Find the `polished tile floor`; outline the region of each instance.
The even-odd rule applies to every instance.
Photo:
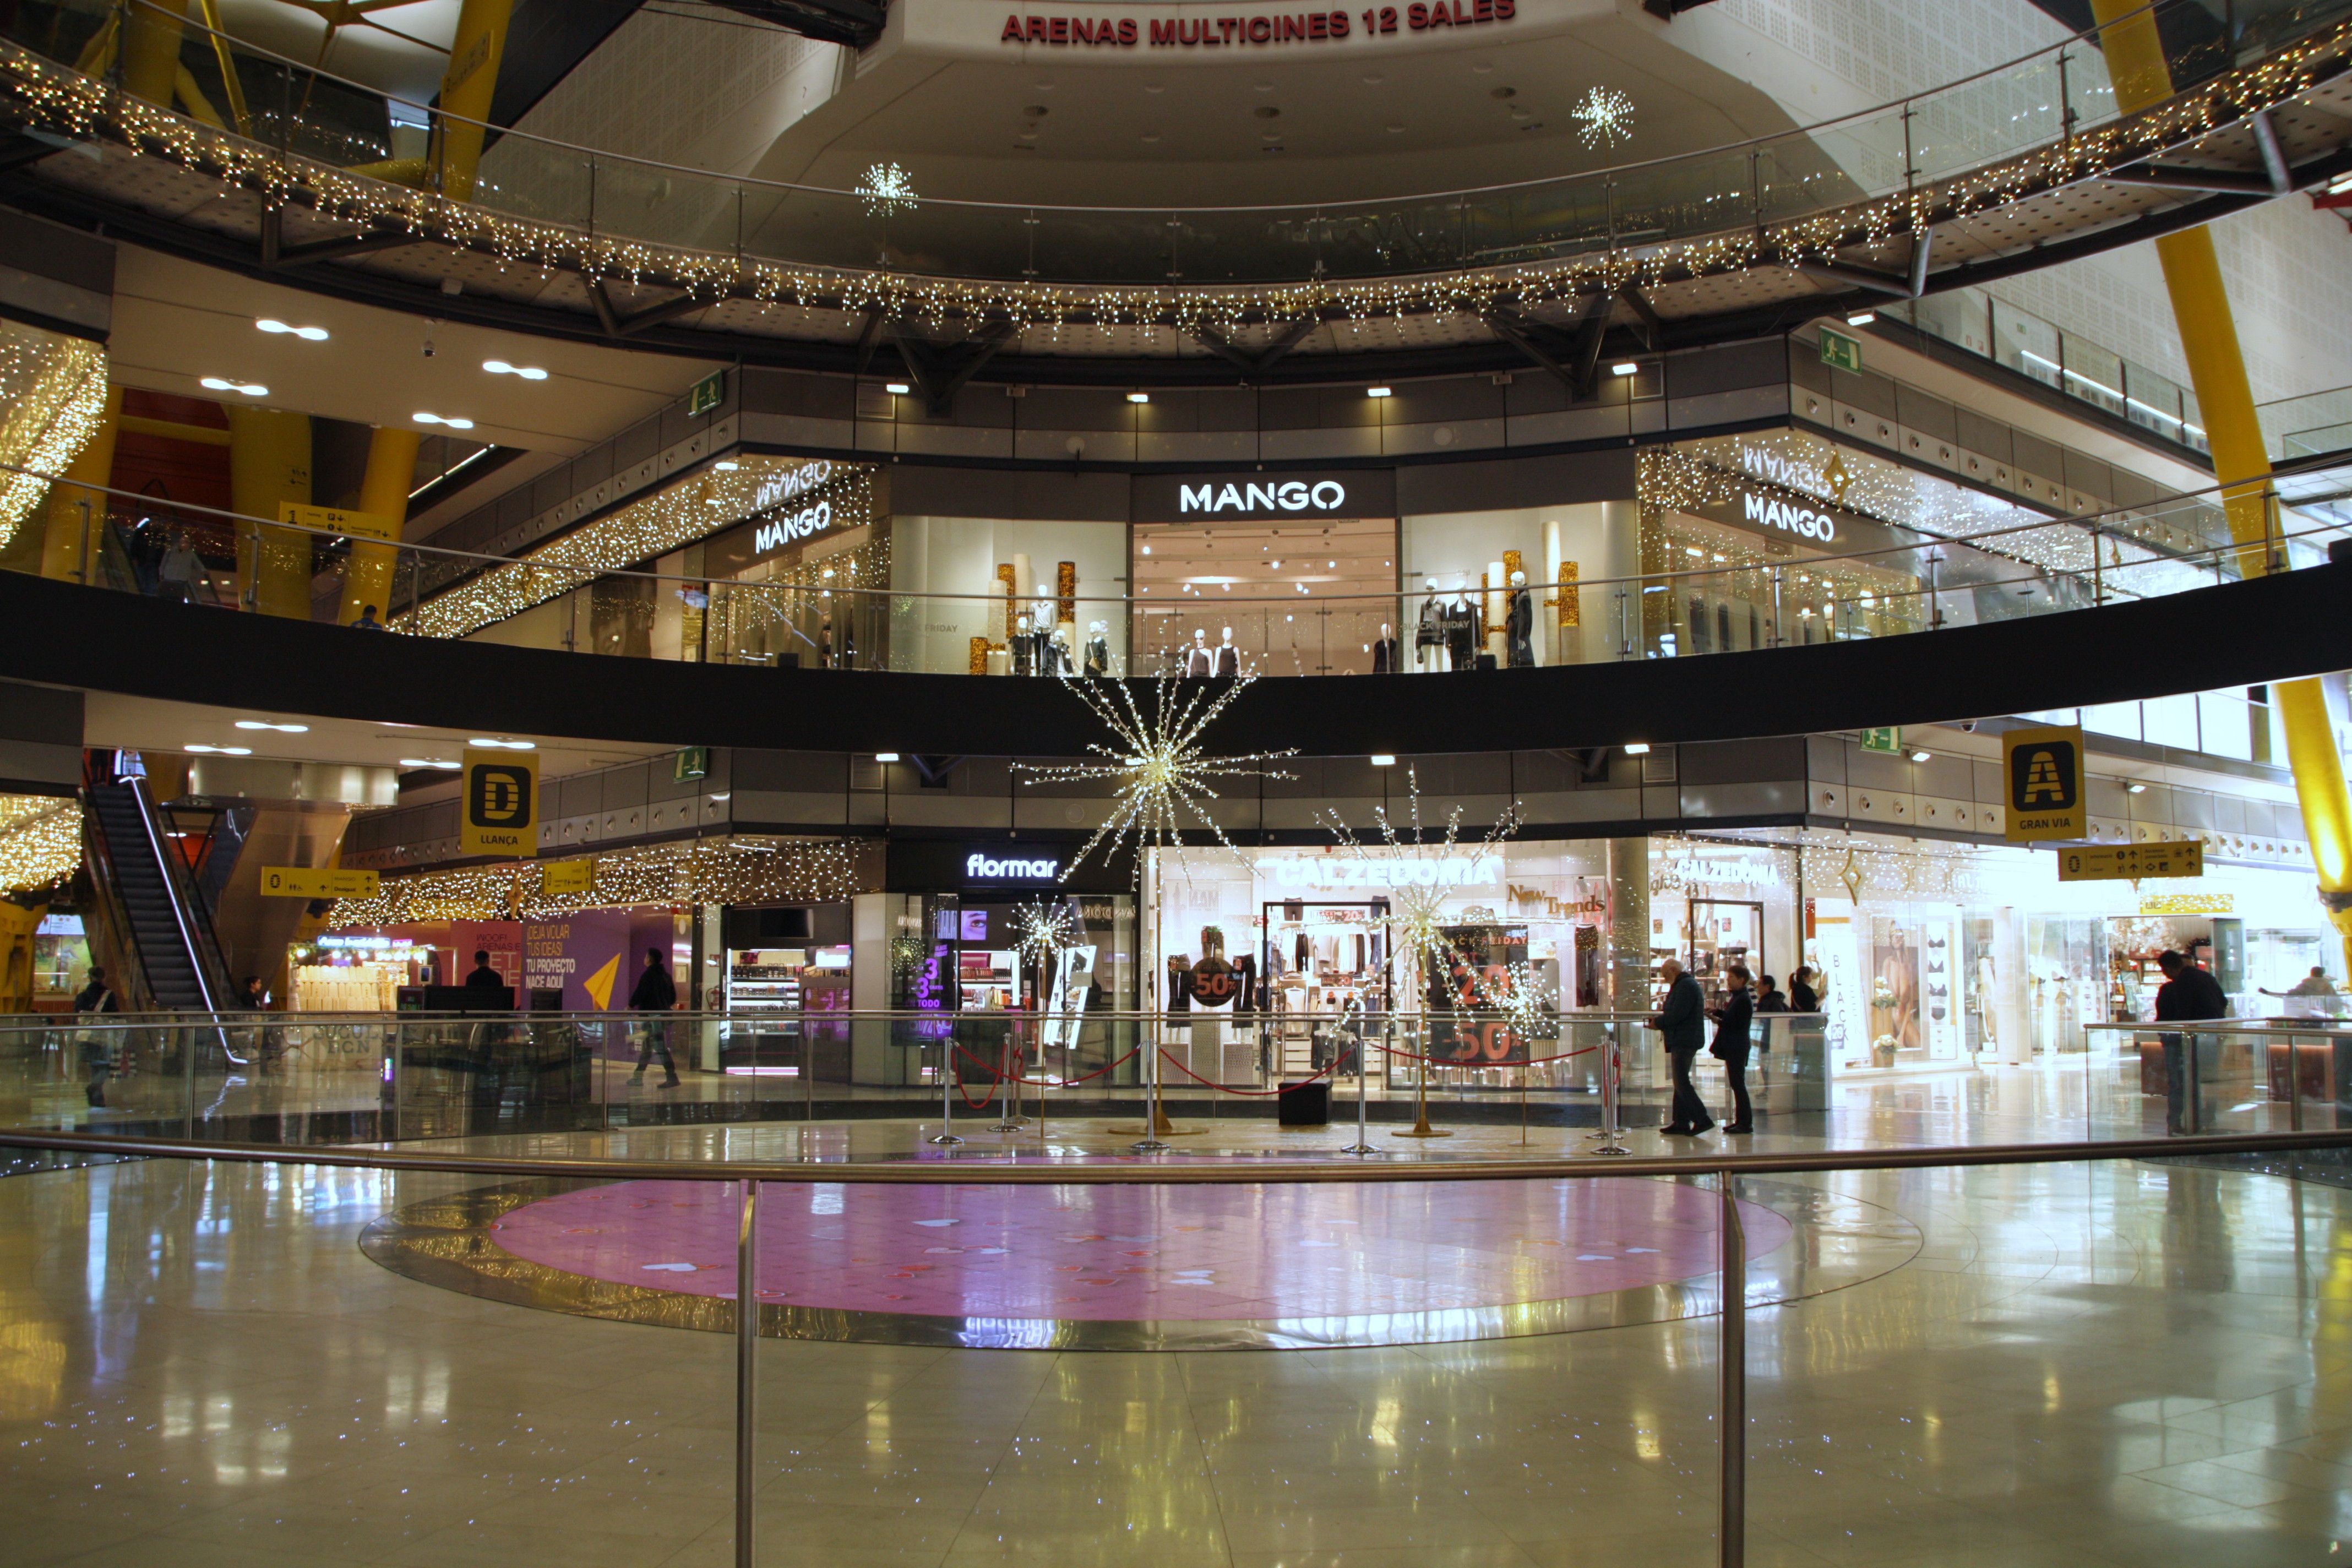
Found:
[[[0,1180],[0,1558],[13,1565],[722,1564],[731,1562],[732,1342],[725,1336],[557,1315],[432,1288],[376,1267],[356,1247],[362,1226],[388,1210],[478,1181],[153,1162]],[[1749,1562],[1790,1565],[2303,1565],[2345,1561],[2352,1514],[2352,1193],[2184,1165],[2115,1163],[1820,1178],[1919,1226],[1923,1249],[1891,1273],[1750,1316]],[[1697,1318],[1550,1336],[1362,1350],[1157,1353],[1000,1352],[795,1342],[761,1345],[761,1562],[778,1564],[1141,1563],[1255,1568],[1698,1564],[1715,1561],[1717,1320]]]

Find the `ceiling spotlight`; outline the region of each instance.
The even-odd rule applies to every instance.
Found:
[[[1620,362],[1612,364],[1611,372],[1613,376],[1627,377],[1637,374],[1639,367],[1635,362]]]
[[[894,395],[905,395],[909,394],[911,390],[910,384],[899,382],[886,383],[886,391]]]
[[[1370,755],[1370,765],[1377,767],[1388,767],[1395,765],[1396,758],[1393,754],[1378,753]]]
[[[1930,760],[1930,753],[1923,750],[1915,750],[1910,754],[1910,759],[1916,763],[1924,763]]]
[[[200,384],[206,389],[218,392],[234,391],[248,396],[266,396],[269,388],[258,384],[235,382],[217,377],[207,376],[201,379]]]
[[[730,459],[722,459],[713,464],[714,471],[724,472],[734,472],[740,468],[740,465],[737,461]]]
[[[1643,742],[1626,743],[1622,748],[1624,753],[1630,756],[1646,755],[1651,750],[1649,743]]]
[[[399,765],[407,768],[459,771],[459,764],[438,759],[405,758],[400,760]]]
[[[1863,310],[1849,314],[1845,319],[1847,325],[1859,327],[1870,324],[1876,320],[1875,311]]]
[[[511,374],[529,381],[542,381],[548,378],[549,373],[542,368],[515,365],[502,360],[483,361],[483,369],[487,372],[498,374]]]
[[[877,752],[875,760],[878,763],[898,763],[902,759],[900,753],[894,752]]]
[[[474,428],[474,421],[465,418],[450,418],[425,412],[420,412],[412,416],[416,423],[431,426],[436,425],[461,430]]]
[[[1372,398],[1386,398],[1392,395],[1392,389],[1387,385],[1368,387],[1367,395]]]
[[[264,318],[257,320],[255,323],[257,329],[267,333],[294,335],[307,341],[320,342],[328,340],[331,335],[327,330],[317,326],[294,326],[278,320]]]
[[[1127,395],[1127,401],[1131,404],[1139,405],[1148,404],[1150,400],[1149,394],[1141,392],[1132,392]]]
[[[468,740],[467,744],[478,748],[523,751],[535,750],[535,742],[476,737]]]

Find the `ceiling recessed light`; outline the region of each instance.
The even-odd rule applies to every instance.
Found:
[[[1367,395],[1372,398],[1386,398],[1392,395],[1392,389],[1386,385],[1368,387]]]
[[[399,761],[399,766],[409,768],[459,771],[459,764],[438,759],[404,758]]]
[[[1611,372],[1613,376],[1627,377],[1634,375],[1639,371],[1639,364],[1633,362],[1619,362],[1612,364]]]
[[[467,744],[479,748],[523,751],[535,749],[535,742],[476,737],[468,740]]]
[[[898,763],[902,759],[900,753],[893,752],[876,752],[876,762],[886,763]]]
[[[280,723],[258,721],[237,721],[235,727],[242,730],[256,731],[272,731],[291,733],[305,733],[310,729],[308,725],[296,723]]]
[[[1864,310],[1852,313],[1845,318],[1847,324],[1859,327],[1870,324],[1876,319],[1874,311]]]
[[[1915,750],[1910,754],[1910,759],[1916,763],[1923,763],[1930,760],[1930,753],[1923,750]]]
[[[2147,786],[2143,783],[2133,783],[2127,786],[2127,793],[2134,795],[2145,793]]]
[[[437,425],[455,429],[472,429],[475,422],[467,418],[445,417],[427,412],[420,412],[412,416],[416,423],[431,426]]]
[[[199,384],[206,389],[218,392],[233,391],[249,396],[266,396],[269,389],[265,385],[252,383],[241,383],[213,376],[203,377]]]
[[[909,394],[911,390],[910,384],[899,382],[886,383],[886,392],[895,395],[905,395]]]
[[[549,373],[542,368],[529,366],[520,366],[502,360],[483,361],[483,369],[487,372],[498,374],[511,374],[529,381],[541,381],[547,379]]]
[[[1622,748],[1625,754],[1635,756],[1647,754],[1652,750],[1648,742],[1634,742],[1626,744]]]
[[[1127,395],[1127,401],[1131,404],[1139,405],[1147,404],[1150,401],[1149,395],[1141,392],[1132,392]]]
[[[1393,754],[1378,753],[1370,755],[1370,763],[1376,767],[1387,767],[1395,765],[1396,758]]]
[[[331,335],[326,329],[311,325],[295,326],[275,319],[264,318],[256,321],[255,325],[265,333],[292,335],[312,342],[327,341]]]

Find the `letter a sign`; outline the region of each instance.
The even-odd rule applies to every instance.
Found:
[[[539,836],[539,764],[536,753],[468,749],[463,752],[461,854],[535,858]]]
[[[2011,731],[2004,735],[2005,837],[2013,842],[2082,839],[2088,834],[2084,796],[2083,736],[2079,727]]]

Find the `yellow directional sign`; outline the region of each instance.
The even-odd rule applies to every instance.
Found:
[[[2061,881],[2190,878],[2202,876],[2202,845],[2196,841],[2163,841],[2144,844],[2064,849],[2058,854]]]
[[[2078,727],[2014,730],[2004,734],[2005,838],[2014,842],[2080,839],[2088,837],[2082,731]]]
[[[593,858],[551,862],[541,868],[541,891],[542,895],[558,897],[587,894],[593,889],[596,862]]]
[[[281,522],[322,531],[388,542],[399,542],[402,530],[401,521],[383,514],[284,502],[280,503]]]
[[[460,853],[517,858],[535,858],[538,848],[539,763],[535,752],[467,748],[462,754]]]
[[[266,866],[261,872],[260,890],[263,895],[306,898],[369,899],[380,896],[380,872],[365,869],[320,869]]]

